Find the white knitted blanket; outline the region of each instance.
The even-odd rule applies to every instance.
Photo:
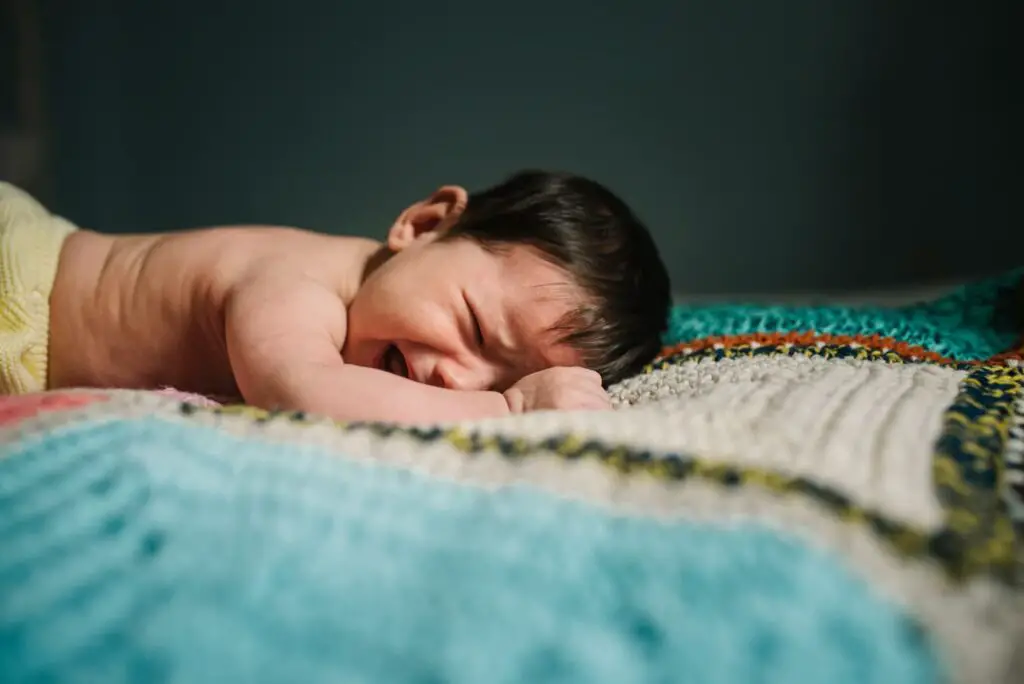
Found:
[[[546,413],[412,430],[381,424],[338,425],[315,417],[198,405],[155,393],[76,391],[0,399],[0,680],[7,682],[644,682],[956,682],[1012,684],[1024,670],[1024,505],[1024,379],[1014,273],[962,289],[946,298],[901,309],[706,307],[674,310],[665,356],[646,373],[611,388],[617,409],[608,413]]]

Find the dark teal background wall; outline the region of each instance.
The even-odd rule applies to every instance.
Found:
[[[709,293],[873,287],[976,274],[1024,262],[1022,191],[1020,13],[1017,2],[864,1],[588,2],[583,0],[354,3],[337,0],[217,2],[51,2],[48,17],[56,179],[52,201],[59,210],[84,224],[108,231],[142,231],[241,221],[290,223],[326,231],[381,235],[398,210],[443,182],[481,187],[522,166],[558,167],[596,176],[633,203],[655,232],[680,292]]]

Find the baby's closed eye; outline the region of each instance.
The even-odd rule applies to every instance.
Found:
[[[468,315],[475,342],[481,349],[485,343],[483,328],[479,317],[473,305],[467,296],[465,299],[467,308]]]

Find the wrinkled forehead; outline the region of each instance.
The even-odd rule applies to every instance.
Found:
[[[581,362],[579,352],[565,341],[568,333],[572,332],[570,326],[575,323],[575,317],[582,303],[573,291],[567,292],[565,287],[559,292],[543,292],[523,306],[513,311],[514,327],[520,331],[523,337],[523,347],[532,353],[534,364],[543,367],[577,365]]]
[[[564,327],[585,304],[585,296],[565,271],[535,255],[527,253],[527,257],[517,262],[510,258],[508,268],[503,269],[496,285],[500,287],[500,321],[514,339],[512,347],[521,355],[520,361],[532,371],[553,366],[580,365],[580,354],[563,340],[568,330]]]

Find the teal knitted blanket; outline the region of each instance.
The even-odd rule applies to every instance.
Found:
[[[965,287],[945,298],[901,309],[725,307],[681,308],[673,311],[665,355],[644,373],[610,389],[617,409],[607,414],[545,413],[412,430],[381,424],[338,424],[300,414],[271,414],[241,407],[208,408],[153,393],[72,391],[0,399],[0,681],[7,683],[478,683],[920,684],[950,681],[981,684],[1020,682],[1024,664],[1024,378],[1019,271]]]

